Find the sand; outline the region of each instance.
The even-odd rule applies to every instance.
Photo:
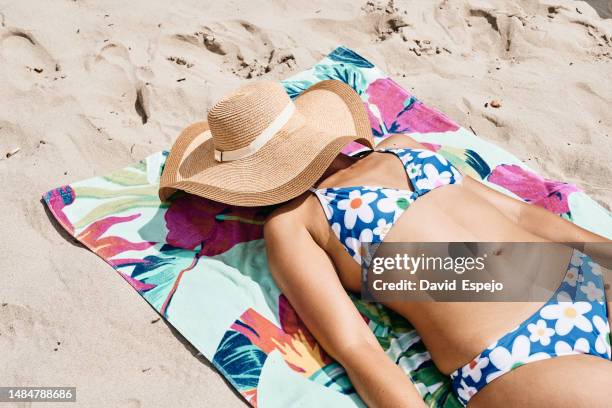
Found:
[[[272,0],[215,2],[189,1],[74,1],[0,0],[0,222],[2,234],[0,241],[0,386],[19,385],[78,386],[78,406],[244,406],[224,380],[163,322],[151,308],[109,266],[56,229],[39,200],[41,193],[62,184],[104,174],[169,146],[181,128],[203,117],[207,108],[222,94],[254,78],[281,79],[310,66],[339,44],[345,44],[372,60],[424,101],[516,155],[547,177],[577,183],[608,209],[612,204],[612,113],[612,20],[604,20],[587,3],[567,0],[478,0],[377,2]],[[610,16],[610,2],[597,2],[601,16]],[[494,99],[501,102],[499,109],[484,105]]]
[[[612,18],[612,1],[608,0],[589,0],[591,1],[587,1],[598,13],[602,18]]]

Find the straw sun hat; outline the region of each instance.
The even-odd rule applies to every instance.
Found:
[[[219,202],[242,206],[258,206],[275,204],[287,201],[303,193],[317,181],[335,158],[348,143],[355,141],[369,147],[373,146],[370,124],[362,101],[352,88],[339,81],[327,80],[313,86],[292,101],[279,83],[267,81],[251,83],[225,96],[210,109],[207,122],[198,122],[185,129],[178,138],[171,150],[161,177],[159,195],[164,202],[178,189]]]

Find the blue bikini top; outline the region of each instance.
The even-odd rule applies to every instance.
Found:
[[[428,150],[405,148],[388,148],[375,151],[391,153],[398,157],[402,162],[413,190],[368,186],[309,188],[318,198],[333,231],[348,252],[356,262],[361,263],[362,257],[362,243],[381,243],[393,225],[410,205],[419,197],[438,187],[461,182],[462,176],[443,156]]]

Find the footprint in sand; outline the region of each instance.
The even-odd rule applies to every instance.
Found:
[[[39,42],[33,35],[25,31],[17,29],[8,29],[5,33],[0,36],[0,73],[3,78],[7,78],[11,85],[21,90],[26,91],[30,89],[36,84],[38,84],[61,77],[61,67],[43,46]]]
[[[129,120],[130,124],[142,123],[146,124],[150,116],[148,101],[148,94],[145,88],[144,83],[151,78],[151,73],[144,67],[137,67],[132,61],[128,50],[122,43],[105,43],[97,53],[86,61],[85,68],[91,85],[87,91],[86,99],[95,100],[97,109],[94,116],[108,120]],[[127,117],[122,114],[130,112]],[[121,112],[116,111],[119,107]]]
[[[7,120],[0,120],[0,162],[8,159],[5,155],[16,148],[19,148],[22,154],[31,149],[38,143],[38,140],[33,140],[24,136],[24,131],[19,123]]]
[[[426,55],[451,54],[450,46],[446,43],[434,40],[427,32],[423,32],[418,29],[419,23],[424,23],[424,16],[432,9],[424,2],[413,7],[408,7],[404,4],[400,4],[393,1],[369,0],[361,8],[364,16],[356,21],[355,29],[367,33],[373,42],[396,41],[401,47],[405,47],[417,56]]]
[[[53,332],[52,326],[44,317],[38,316],[28,307],[5,302],[0,305],[0,333],[4,343],[10,347],[18,344],[19,339],[28,338],[34,338],[42,333],[47,334]]]
[[[362,27],[366,31],[371,32],[375,41],[380,42],[385,41],[397,35],[401,36],[404,41],[408,40],[405,28],[410,26],[406,18],[408,10],[401,10],[395,5],[393,1],[375,1],[369,0],[360,8],[365,14],[365,24],[370,28]]]
[[[280,76],[289,74],[296,66],[295,57],[289,50],[295,45],[287,35],[279,32],[269,32],[249,22],[242,20],[231,20],[226,22],[210,24],[191,34],[175,34],[171,40],[183,43],[183,49],[186,44],[194,45],[207,51],[206,61],[212,59],[215,64],[222,66],[224,71],[229,72],[239,77],[247,79],[261,76],[273,71]],[[197,64],[202,55],[196,55],[192,54],[191,58],[183,57],[187,60]]]

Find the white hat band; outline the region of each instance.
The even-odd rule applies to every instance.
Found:
[[[234,150],[222,151],[215,149],[214,154],[215,160],[219,162],[224,162],[231,161],[247,157],[257,152],[262,147],[284,127],[292,116],[295,110],[295,106],[292,101],[290,101],[286,106],[272,122],[247,146]]]

